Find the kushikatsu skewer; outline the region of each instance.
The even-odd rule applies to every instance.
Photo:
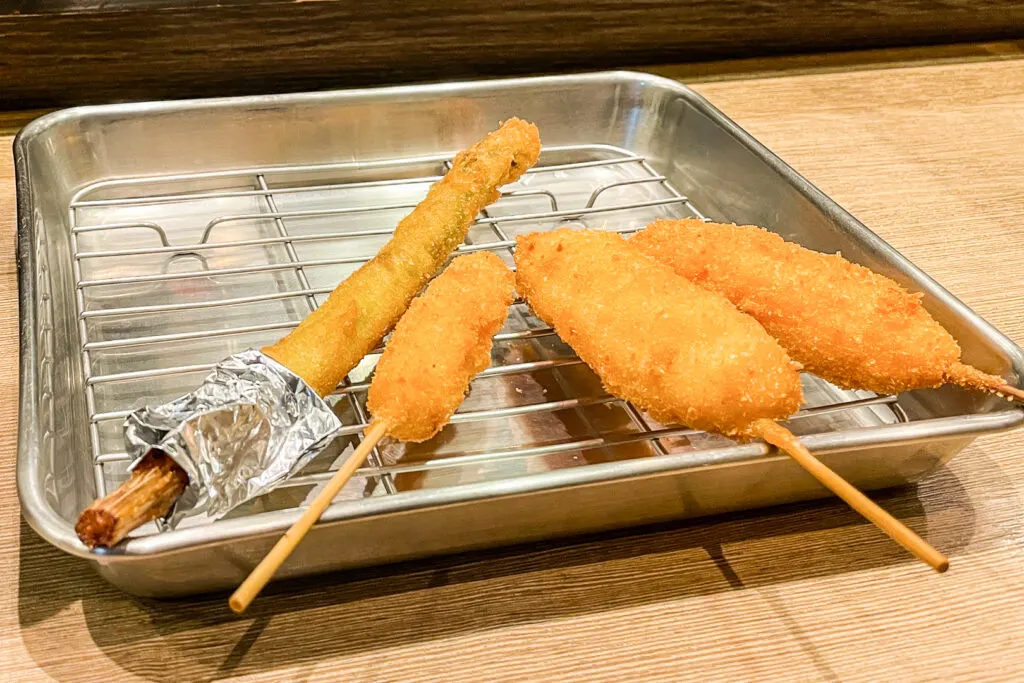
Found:
[[[694,285],[667,266],[652,259],[614,233],[563,229],[519,237],[516,244],[517,288],[531,306],[598,375],[609,392],[631,402],[665,423],[677,423],[743,440],[759,437],[789,454],[815,478],[913,554],[941,573],[949,563],[941,553],[816,459],[794,435],[776,422],[796,413],[803,398],[797,366],[756,320],[738,310],[725,297]]]
[[[699,286],[717,292],[757,320],[807,370],[843,388],[865,389],[880,393],[896,393],[951,383],[970,389],[988,391],[1024,402],[1024,391],[960,361],[960,348],[955,340],[922,306],[920,294],[911,294],[894,281],[834,254],[819,253],[784,240],[781,236],[758,227],[707,223],[696,219],[658,220],[629,240],[631,244]]]
[[[379,441],[387,434],[401,441],[422,442],[437,434],[447,423],[464,398],[473,377],[490,365],[492,338],[502,326],[514,297],[513,275],[497,256],[487,251],[456,258],[428,287],[423,295],[415,300],[398,323],[378,363],[368,393],[367,406],[372,416],[372,421],[361,443],[305,511],[229,599],[229,605],[236,614],[244,611],[319,518]]]

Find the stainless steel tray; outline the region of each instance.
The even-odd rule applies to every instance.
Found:
[[[540,163],[477,221],[463,250],[491,249],[508,259],[515,234],[569,224],[632,232],[657,217],[696,216],[768,226],[812,248],[835,251],[924,292],[928,309],[958,337],[967,361],[1010,378],[1024,373],[1024,353],[692,91],[677,83],[643,74],[615,73],[280,96],[78,108],[51,114],[29,125],[16,139],[22,336],[18,482],[24,516],[40,535],[63,550],[90,559],[105,578],[132,593],[162,597],[226,588],[241,580],[354,444],[365,418],[364,393],[376,356],[369,356],[332,399],[347,426],[344,437],[288,485],[211,524],[204,520],[166,534],[146,528],[112,551],[90,553],[75,539],[72,526],[78,511],[126,474],[120,423],[127,409],[184,393],[217,360],[235,351],[268,343],[292,327],[344,277],[374,253],[455,153],[512,114],[537,122],[545,145]],[[495,344],[492,367],[479,378],[452,425],[427,445],[383,447],[351,483],[278,575],[285,577],[453,551],[819,497],[828,494],[786,457],[767,454],[767,448],[657,424],[631,406],[606,396],[594,376],[519,302]],[[827,463],[866,490],[915,481],[946,461],[979,434],[1018,426],[1024,413],[995,398],[948,388],[890,397],[842,390],[805,375],[808,404],[790,424]]]

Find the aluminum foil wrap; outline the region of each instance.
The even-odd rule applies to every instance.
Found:
[[[151,449],[163,450],[185,470],[191,482],[163,524],[173,527],[186,517],[203,514],[216,519],[247,500],[267,492],[301,469],[332,440],[342,425],[327,403],[299,377],[261,352],[250,350],[233,355],[219,363],[196,390],[162,406],[140,408],[127,416],[124,427],[126,446],[137,462]]]

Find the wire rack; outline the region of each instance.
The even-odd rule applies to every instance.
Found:
[[[91,449],[97,488],[103,494],[124,479],[129,461],[120,432],[124,417],[136,406],[172,399],[192,388],[219,359],[246,348],[264,346],[287,332],[324,300],[335,284],[373,256],[395,227],[451,165],[449,155],[372,162],[263,168],[103,181],[81,189],[70,202],[71,247]],[[716,447],[724,438],[657,423],[638,409],[605,393],[597,379],[523,302],[517,300],[495,341],[491,366],[474,381],[472,391],[449,427],[426,445],[389,444],[376,451],[341,495],[351,498],[482,480],[620,459]],[[521,233],[570,225],[632,233],[659,217],[707,217],[643,157],[607,146],[546,147],[538,164],[477,219],[460,251],[493,250],[511,266],[515,236]],[[365,394],[379,350],[371,352],[329,399],[344,424],[336,444],[280,489],[236,512],[240,514],[300,505],[326,480],[366,427]],[[803,376],[806,404],[788,426],[802,434],[905,421],[892,396],[841,390],[811,375]]]

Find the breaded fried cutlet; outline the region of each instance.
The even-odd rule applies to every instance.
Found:
[[[955,339],[923,308],[920,294],[911,293],[892,280],[834,254],[819,253],[784,240],[781,236],[758,227],[708,223],[695,219],[657,221],[629,240],[631,244],[697,285],[723,295],[744,312],[756,318],[785,349],[809,371],[841,387],[870,390],[879,393],[895,393],[952,383],[965,387],[1024,399],[1024,394],[997,377],[960,362],[960,348]]]
[[[762,419],[782,419],[797,411],[803,398],[797,366],[754,319],[742,313],[722,296],[705,290],[676,275],[672,269],[640,253],[616,233],[563,229],[548,233],[535,233],[516,240],[517,288],[538,315],[548,323],[602,379],[610,393],[635,403],[661,421],[738,437],[750,436],[751,425]]]
[[[514,297],[514,277],[499,257],[488,251],[457,257],[427,288],[423,295],[414,300],[395,328],[379,361],[369,390],[367,406],[375,421],[384,423],[392,437],[409,442],[425,441],[441,430],[464,399],[472,378],[489,365],[493,337],[502,326]]]

